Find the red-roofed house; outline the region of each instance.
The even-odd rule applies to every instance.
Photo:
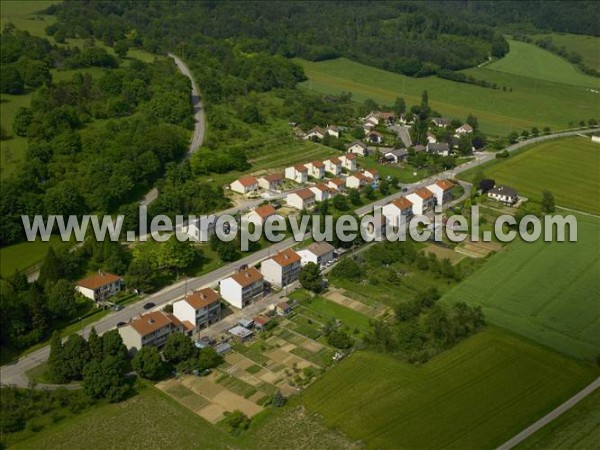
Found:
[[[364,175],[374,180],[374,181],[378,181],[380,177],[378,171],[374,169],[366,169],[363,171],[363,175]]]
[[[323,161],[323,162],[325,166],[325,171],[337,176],[341,173],[342,163],[340,159],[336,157],[331,158]]]
[[[275,174],[266,175],[258,179],[258,184],[260,188],[267,190],[275,190],[279,188],[283,182],[283,177],[277,173],[273,173]]]
[[[372,179],[360,173],[356,173],[351,175],[346,178],[346,188],[353,188],[358,189],[372,182]]]
[[[301,258],[293,249],[285,249],[274,256],[266,260],[261,263],[261,271],[265,279],[277,287],[283,287],[297,280],[298,278],[301,267]]]
[[[264,292],[264,277],[256,268],[251,267],[240,271],[235,274],[220,281],[220,294],[223,299],[233,306],[240,309],[248,305],[253,301],[263,296]]]
[[[306,183],[308,176],[308,168],[303,165],[299,164],[299,165],[292,166],[285,169],[285,178],[292,180],[298,183]]]
[[[453,183],[447,180],[437,180],[436,182],[426,187],[431,191],[434,195],[436,199],[437,205],[444,205],[452,200],[452,192],[454,187]]]
[[[291,207],[296,209],[301,210],[307,209],[315,205],[315,195],[310,189],[306,188],[287,194],[286,199],[287,205]]]
[[[356,170],[357,165],[356,158],[357,158],[356,154],[352,153],[347,153],[339,157],[342,163],[342,167],[350,171],[352,171]]]
[[[253,176],[244,176],[230,184],[230,189],[235,192],[242,194],[247,194],[258,190],[258,180]]]
[[[182,323],[172,315],[159,311],[155,311],[143,315],[131,321],[126,325],[117,329],[125,345],[131,353],[135,353],[143,347],[150,346],[160,347],[164,345],[170,335],[176,332],[184,332],[184,327]]]
[[[321,202],[326,200],[330,198],[331,196],[330,188],[326,185],[326,184],[323,183],[316,185],[309,188],[315,195],[315,201]]]
[[[345,189],[345,181],[339,178],[336,178],[329,180],[327,184],[328,187],[335,190],[339,192],[343,192]]]
[[[244,219],[250,222],[257,224],[262,224],[270,217],[276,215],[276,211],[274,207],[269,204],[265,204],[267,205],[260,206],[254,209],[248,213],[244,215]]]
[[[196,332],[220,320],[221,307],[218,293],[212,289],[208,288],[204,288],[187,294],[185,298],[177,301],[173,303],[173,315],[184,324],[190,323],[193,329],[185,331],[192,332]]]
[[[121,291],[123,280],[120,276],[108,273],[100,272],[100,273],[80,280],[75,283],[75,289],[84,296],[96,302],[103,301]]]
[[[325,173],[325,167],[324,162],[316,160],[318,161],[313,161],[309,163],[305,164],[305,166],[308,170],[308,174],[314,178],[318,179],[322,179],[324,177]]]
[[[398,226],[399,223],[407,224],[413,216],[412,204],[409,200],[404,197],[401,197],[382,207],[382,213],[388,222],[393,224],[394,226]]]
[[[435,206],[435,196],[428,188],[422,187],[411,193],[405,196],[413,205],[413,214],[417,215],[422,215],[424,214]]]

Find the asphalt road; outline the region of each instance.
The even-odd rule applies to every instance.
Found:
[[[600,377],[599,377],[581,391],[540,419],[512,438],[497,448],[497,450],[510,450],[542,428],[573,407],[580,401],[592,393],[597,389],[600,388]]]
[[[201,100],[198,88],[190,70],[184,62],[174,54],[169,53],[168,56],[172,58],[181,73],[190,79],[192,87],[191,94],[191,101],[193,106],[195,123],[193,132],[186,156],[187,157],[191,156],[198,148],[200,148],[204,140],[206,125],[205,112]],[[139,204],[146,206],[150,204],[158,197],[159,193],[158,188],[152,188],[144,197]]]

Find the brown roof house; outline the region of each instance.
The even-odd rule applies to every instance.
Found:
[[[283,287],[297,280],[298,279],[301,266],[301,257],[293,249],[285,249],[274,256],[266,260],[261,263],[261,271],[265,279],[273,285],[277,287]]]
[[[221,316],[221,307],[219,294],[211,288],[204,288],[187,294],[184,299],[179,300],[173,303],[173,315],[180,321],[181,321],[188,332],[197,332],[220,320]]]
[[[170,335],[176,332],[184,332],[184,327],[180,320],[170,314],[165,313],[161,311],[155,311],[143,315],[131,321],[126,325],[118,328],[119,333],[124,343],[130,352],[134,353],[146,346],[162,347]]]
[[[264,293],[264,277],[254,266],[241,270],[231,276],[221,280],[219,284],[221,297],[233,306],[240,309],[246,307],[255,300],[262,297]]]
[[[79,280],[75,284],[76,291],[88,298],[96,302],[103,301],[120,292],[123,282],[123,280],[121,276],[103,272],[99,272],[98,274]]]

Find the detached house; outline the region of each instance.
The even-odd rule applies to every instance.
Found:
[[[298,279],[301,266],[301,258],[293,249],[287,249],[280,252],[273,257],[266,260],[261,263],[261,272],[265,279],[273,285],[279,287],[285,286],[297,280]]]
[[[472,126],[466,123],[460,127],[455,130],[455,133],[458,135],[470,134],[473,133],[473,129]]]
[[[325,132],[319,127],[315,127],[310,130],[305,134],[304,139],[305,140],[310,140],[315,138],[321,140],[325,136]]]
[[[368,152],[367,146],[363,143],[359,141],[355,141],[347,146],[347,152],[362,156],[367,156]]]
[[[380,144],[383,143],[383,135],[380,133],[376,131],[373,130],[366,133],[365,139],[369,142],[376,144]]]
[[[443,128],[449,125],[451,121],[449,119],[441,117],[436,117],[432,119],[432,123],[436,126],[442,128]]]
[[[276,216],[276,211],[274,207],[269,204],[265,204],[267,205],[260,206],[254,209],[248,213],[243,216],[249,222],[257,224],[264,224],[267,219],[272,216]]]
[[[418,215],[422,215],[433,208],[435,205],[435,198],[433,193],[428,189],[423,187],[418,189],[414,192],[406,195],[407,200],[409,200],[412,204],[413,214]]]
[[[339,138],[340,136],[340,131],[338,127],[334,125],[329,125],[331,126],[327,126],[325,130],[325,133],[335,138]]]
[[[360,173],[356,173],[351,175],[346,178],[346,188],[353,188],[358,189],[372,182],[372,179]]]
[[[173,333],[185,331],[183,324],[173,315],[159,311],[155,311],[142,315],[138,318],[133,320],[126,325],[117,329],[125,345],[130,352],[134,353],[146,346],[162,347],[166,342],[168,337]]]
[[[288,206],[300,210],[308,209],[314,205],[316,200],[315,195],[310,189],[306,188],[298,191],[287,194],[286,201]]]
[[[431,191],[434,195],[436,199],[436,203],[443,206],[452,200],[452,191],[454,187],[454,184],[447,180],[439,180],[434,183],[426,187]]]
[[[220,281],[219,285],[221,297],[234,307],[241,309],[247,306],[253,301],[262,297],[264,293],[264,277],[256,268],[251,267],[240,271],[233,275]]]
[[[397,163],[401,162],[407,159],[408,155],[409,154],[407,149],[405,148],[401,148],[403,149],[397,149],[390,151],[386,151],[383,156],[387,161]]]
[[[388,222],[396,226],[401,223],[403,224],[407,224],[413,216],[413,203],[404,197],[401,197],[382,207],[382,214]]]
[[[234,192],[240,193],[245,195],[258,190],[258,180],[253,176],[244,176],[230,184],[230,189]]]
[[[394,122],[395,117],[393,112],[387,111],[381,111],[376,113],[377,117],[381,120],[388,124],[393,124]]]
[[[339,178],[336,178],[329,180],[327,184],[328,187],[335,190],[339,192],[343,192],[345,189],[345,181]]]
[[[277,190],[281,186],[283,182],[283,177],[279,174],[271,174],[258,178],[258,186],[263,189],[268,190]]]
[[[306,183],[308,176],[308,169],[303,165],[299,164],[299,165],[292,166],[285,169],[285,178],[292,180],[298,183]]]
[[[317,264],[319,266],[323,266],[334,259],[334,247],[330,244],[324,241],[322,242],[316,242],[311,244],[307,247],[297,252],[301,258],[301,265],[304,266],[310,262]]]
[[[96,302],[101,302],[120,292],[123,282],[122,277],[108,273],[100,272],[97,274],[80,280],[75,283],[75,290],[83,295],[83,296]]]
[[[347,154],[343,155],[339,158],[342,163],[342,167],[350,171],[352,171],[356,170],[357,165],[356,158],[357,158],[355,154],[353,153],[345,153]]]
[[[187,331],[194,333],[199,331],[220,320],[221,312],[221,306],[219,296],[217,292],[209,288],[199,290],[189,293],[186,297],[173,303],[173,314],[184,326]]]
[[[450,153],[450,148],[448,143],[428,143],[426,149],[427,153],[434,154],[436,154],[444,156],[448,156]]]
[[[500,185],[502,186],[497,186],[492,189],[488,191],[487,196],[497,201],[504,203],[508,205],[512,205],[518,201],[518,196],[517,191],[507,186]]]
[[[378,115],[372,112],[364,118],[363,121],[364,124],[370,123],[374,125],[378,125],[379,124],[379,120]]]
[[[326,184],[322,183],[317,185],[316,185],[309,188],[313,193],[315,196],[315,201],[320,202],[327,200],[331,197],[330,190],[330,189]]]
[[[308,175],[314,177],[312,178],[321,179],[324,177],[325,173],[325,166],[323,162],[321,161],[313,161],[309,163],[304,166],[308,169]]]
[[[330,173],[336,176],[340,175],[342,167],[342,163],[340,159],[336,157],[331,158],[323,161],[323,162],[325,166],[325,171]]]
[[[378,181],[380,177],[379,173],[377,170],[373,169],[366,169],[363,171],[363,175],[364,175],[369,178],[370,178],[374,181]]]

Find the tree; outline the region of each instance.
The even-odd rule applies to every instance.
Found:
[[[323,278],[320,272],[319,266],[313,262],[309,262],[300,270],[299,277],[299,281],[302,287],[313,292],[318,293],[323,290]]]
[[[398,118],[406,112],[406,104],[403,98],[399,97],[397,97],[394,104],[394,113],[395,113]]]
[[[477,117],[471,114],[470,113],[467,117],[466,122],[468,124],[473,128],[473,131],[478,131],[479,127],[478,121]]]
[[[163,352],[164,357],[170,362],[175,365],[188,360],[194,357],[196,353],[196,349],[190,338],[181,333],[174,333],[168,337]]]
[[[286,399],[283,395],[280,390],[278,390],[273,394],[272,401],[273,406],[277,407],[281,407],[285,405],[286,401]]]
[[[38,281],[43,285],[49,282],[54,282],[58,281],[61,277],[61,272],[60,261],[55,252],[52,246],[50,246],[43,261],[39,271]]]
[[[108,331],[102,335],[102,341],[103,355],[106,359],[107,356],[113,356],[125,360],[127,356],[127,348],[124,343],[117,329],[113,329]]]
[[[348,198],[353,205],[358,205],[362,204],[362,200],[361,200],[359,191],[356,189],[352,188],[348,190]]]
[[[158,262],[158,266],[173,269],[184,269],[191,265],[194,261],[196,256],[196,251],[190,242],[184,241],[183,242],[174,238],[162,243],[159,247]]]
[[[339,211],[346,211],[350,208],[349,207],[347,203],[346,197],[341,195],[337,195],[333,197],[332,203],[335,208]]]
[[[353,346],[353,339],[344,332],[340,330],[334,330],[327,335],[327,340],[328,344],[340,349],[347,349]]]
[[[542,199],[541,203],[542,211],[546,214],[553,213],[555,210],[555,201],[552,192],[544,190],[542,193]]]
[[[374,200],[375,198],[375,192],[372,186],[369,184],[364,187],[364,191],[363,191],[366,198],[370,200]]]
[[[389,194],[390,190],[390,184],[386,179],[382,179],[381,181],[380,179],[379,185],[378,187],[380,192],[383,196],[387,196]]]
[[[107,356],[101,361],[93,360],[86,365],[83,371],[83,385],[86,393],[92,398],[99,399],[106,398],[113,403],[122,400],[127,396],[129,389],[125,382],[126,363],[118,357]]]
[[[224,412],[224,422],[228,427],[230,432],[235,433],[248,429],[250,425],[251,419],[247,416],[240,410],[234,410],[233,412]]]
[[[91,356],[89,346],[86,340],[80,334],[72,334],[65,343],[63,349],[63,363],[66,368],[66,375],[69,380],[81,380],[82,378],[84,367],[91,361]]]
[[[92,359],[99,360],[103,359],[103,344],[102,339],[97,333],[95,327],[92,327],[88,336],[88,343],[90,351],[90,355]]]
[[[136,354],[132,361],[132,367],[140,377],[155,381],[161,378],[165,373],[165,365],[156,347],[151,346],[147,346],[141,348]]]
[[[19,71],[15,65],[7,65],[3,64],[0,73],[0,92],[14,95],[23,94],[25,85],[24,81]]]
[[[129,46],[128,42],[124,40],[119,40],[121,41],[117,41],[114,45],[114,50],[117,55],[121,58],[125,58],[126,57],[129,50]]]
[[[49,283],[46,288],[47,306],[48,310],[54,319],[64,318],[68,318],[73,316],[76,310],[75,291],[74,284],[65,279],[61,279],[52,285]]]
[[[224,361],[223,357],[219,354],[216,351],[213,347],[206,347],[198,351],[197,364],[198,369],[200,372],[217,367],[223,363]]]
[[[458,151],[460,155],[467,155],[471,153],[472,151],[472,144],[470,136],[466,135],[461,135],[459,139],[458,146]]]
[[[336,264],[330,274],[334,277],[350,280],[353,280],[357,282],[361,280],[363,275],[363,269],[353,258],[349,257],[344,257]]]
[[[58,331],[54,331],[50,341],[50,352],[48,360],[48,372],[53,382],[60,384],[65,383],[69,381],[66,365],[64,363],[64,351],[61,337]]]

